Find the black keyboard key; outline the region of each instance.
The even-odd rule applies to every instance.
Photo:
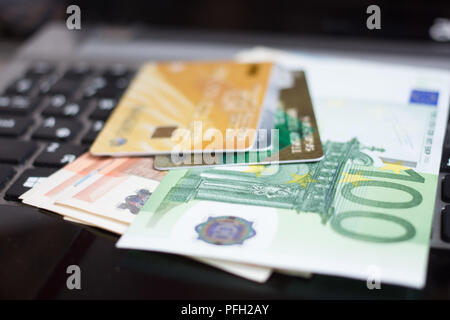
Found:
[[[96,76],[98,77],[95,77],[88,82],[88,86],[85,88],[88,89],[97,90],[106,86],[107,86],[108,82],[106,78],[101,76]]]
[[[441,214],[441,236],[442,240],[446,242],[450,242],[450,205],[446,205],[444,209]]]
[[[102,129],[104,125],[104,121],[98,120],[96,120],[92,125],[88,132],[87,133],[82,139],[82,143],[85,144],[92,144],[96,138],[99,133]]]
[[[39,87],[39,94],[46,94],[50,92],[50,90],[54,85],[60,78],[60,76],[56,74],[52,74],[52,75],[46,78],[45,81],[42,82]]]
[[[4,92],[8,95],[25,95],[29,94],[32,90],[36,82],[36,80],[32,78],[28,78],[26,77],[17,80],[8,87]]]
[[[120,97],[128,86],[130,82],[130,79],[125,77],[121,78],[117,78],[109,79],[105,77],[97,77],[91,80],[91,81],[85,89],[84,96],[86,98],[114,98],[116,99]]]
[[[124,89],[120,89],[113,86],[108,86],[97,91],[95,95],[95,97],[100,98],[107,98],[120,99],[120,98],[123,94],[125,90]]]
[[[118,64],[109,68],[102,73],[102,77],[103,76],[107,78],[112,78],[131,77],[133,73],[133,71],[132,70],[123,65]]]
[[[22,163],[36,150],[37,146],[36,142],[28,141],[23,141],[12,139],[8,139],[0,138],[0,162],[16,164]]]
[[[91,79],[84,91],[84,97],[87,98],[91,98],[96,96],[99,90],[108,86],[107,78],[103,77],[96,77],[92,79]]]
[[[39,103],[38,101],[30,99],[29,97],[17,95],[2,95],[0,98],[0,113],[9,113],[26,114],[32,111]]]
[[[53,140],[67,141],[72,139],[80,129],[83,126],[78,121],[72,120],[58,119],[54,117],[50,117],[45,119],[40,127],[33,133],[32,137],[36,139]]]
[[[69,78],[63,77],[58,79],[49,79],[43,83],[40,88],[40,92],[44,94],[62,94],[68,96],[72,95],[80,86],[82,82],[79,78]]]
[[[64,78],[73,78],[78,79],[86,77],[90,75],[92,71],[92,68],[86,63],[79,63],[69,68],[64,74]]]
[[[13,168],[13,167],[8,165],[0,164],[0,188],[3,188],[8,181],[14,176],[16,172]]]
[[[446,202],[450,203],[450,175],[446,175],[442,181],[441,192],[441,197],[444,202]]]
[[[113,79],[115,80],[111,82],[109,86],[110,88],[108,89],[113,90],[114,90],[122,92],[127,88],[131,81],[131,79],[127,77],[120,77],[122,78]]]
[[[48,107],[43,110],[42,114],[46,116],[65,117],[75,117],[79,115],[83,110],[82,106],[78,103],[72,102],[73,103],[68,103],[61,107],[48,106]]]
[[[31,118],[27,117],[15,116],[0,115],[0,136],[8,136],[15,137],[20,135],[24,133],[33,122]]]
[[[67,103],[68,99],[66,95],[60,94],[56,94],[58,95],[54,95],[49,98],[49,105],[55,107],[60,107]]]
[[[70,144],[62,144],[55,142],[48,145],[37,157],[35,160],[34,165],[38,166],[49,167],[61,167],[67,164],[72,162],[80,155],[86,151],[86,148],[82,146]]]
[[[443,149],[443,151],[441,161],[441,166],[440,171],[443,172],[450,173],[450,149]]]
[[[116,99],[108,98],[97,99],[94,109],[90,115],[89,117],[92,119],[105,120],[108,118],[112,111],[116,106],[117,105],[117,101]]]
[[[36,62],[26,71],[25,75],[26,77],[39,78],[50,74],[55,70],[54,66],[49,63],[45,62]]]
[[[68,102],[65,95],[53,95],[48,101],[47,107],[41,113],[46,116],[65,117],[75,117],[79,115],[84,109],[85,103]]]
[[[25,170],[22,174],[5,193],[5,199],[11,201],[18,201],[20,196],[27,191],[39,183],[43,181],[58,169],[42,168],[34,168]]]

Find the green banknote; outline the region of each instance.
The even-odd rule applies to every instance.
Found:
[[[424,287],[427,266],[429,243],[443,141],[448,117],[450,78],[448,73],[435,70],[288,53],[269,49],[256,49],[241,54],[239,58],[250,61],[274,61],[289,69],[306,71],[324,150],[324,157],[320,162],[294,164],[182,169],[169,172],[119,242],[118,247],[160,251],[263,265],[277,269],[306,271],[351,277],[366,280],[378,277],[380,281],[416,287]]]
[[[118,246],[200,256],[255,264],[291,270],[310,270],[317,272],[361,278],[366,278],[373,265],[381,271],[384,281],[420,287],[423,283],[423,275],[426,268],[431,221],[431,216],[427,213],[433,210],[437,176],[429,174],[421,174],[405,166],[389,163],[377,167],[376,161],[366,153],[357,138],[345,143],[329,141],[325,143],[325,157],[321,162],[274,166],[253,166],[230,169],[219,168],[178,170],[169,173],[152,196],[124,237],[120,239]]]

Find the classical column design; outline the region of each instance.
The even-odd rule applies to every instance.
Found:
[[[327,141],[324,146],[325,156],[323,160],[315,163],[287,165],[280,165],[276,174],[264,174],[265,166],[258,166],[254,169],[245,172],[215,169],[194,170],[188,170],[184,177],[169,191],[164,202],[171,207],[177,203],[186,202],[192,199],[227,202],[232,203],[292,209],[298,212],[308,212],[320,214],[325,222],[334,214],[333,202],[336,191],[344,166],[349,162],[360,165],[370,165],[374,162],[368,155],[360,151],[362,147],[357,139],[353,139],[345,143]]]

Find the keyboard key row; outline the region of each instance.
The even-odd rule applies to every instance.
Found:
[[[79,101],[69,100],[67,95],[61,94],[56,94],[49,97],[42,113],[44,116],[65,117],[73,118],[78,116],[86,109],[90,102],[85,100]],[[4,96],[0,96],[0,113],[9,114],[26,115],[35,109],[40,103],[37,99],[33,99],[23,96]],[[97,100],[96,100],[94,109],[90,116],[91,119],[106,120],[117,104],[118,99],[108,98],[102,98]]]
[[[68,141],[73,139],[83,126],[79,121],[60,119],[53,117],[49,117],[44,119],[41,125],[32,134],[32,139],[62,141]],[[33,124],[32,118],[19,116],[0,115],[0,137],[18,137],[26,132],[29,127]],[[96,120],[91,126],[88,132],[83,136],[82,141],[83,144],[91,144],[103,127],[104,121],[100,120]],[[10,147],[6,147],[1,149],[9,148]]]
[[[20,196],[27,191],[38,184],[43,181],[58,169],[42,168],[31,168],[33,169],[28,169],[23,172],[20,176],[5,193],[5,199],[11,201],[18,201]]]
[[[100,76],[96,77],[90,81],[84,92],[84,98],[113,98],[118,99],[123,93],[130,83],[131,79],[126,77],[115,78],[109,79],[105,77]]]
[[[71,144],[61,144],[56,142],[52,142],[37,156],[34,162],[34,166],[50,167],[54,167],[58,168],[62,167],[67,164],[72,162],[80,155],[87,151],[87,148],[83,146]]]
[[[50,117],[45,119],[39,128],[33,133],[32,138],[37,139],[49,140],[62,141],[68,141],[74,138],[79,130],[82,128],[82,124],[79,121],[73,120],[58,119],[54,117]]]
[[[61,94],[57,94],[49,97],[42,113],[45,116],[63,117],[72,118],[76,117],[86,110],[88,105],[90,104],[90,101],[85,100],[77,101],[73,100],[69,100],[66,95]],[[95,105],[93,110],[89,116],[89,118],[96,120],[106,120],[109,116],[118,103],[117,99],[108,98],[95,99]]]
[[[67,69],[62,76],[54,72],[56,68],[47,63],[37,63],[28,70],[19,78],[13,81],[5,90],[3,96],[13,96],[17,95],[28,96],[39,83],[39,94],[60,94],[71,95],[80,88],[84,81],[94,73],[94,69],[86,63],[78,63]],[[88,98],[91,97],[119,97],[127,87],[134,73],[135,72],[122,65],[117,65],[105,70],[90,82],[85,91],[84,96]]]
[[[73,101],[69,101],[65,95],[59,94],[50,97],[45,108],[41,113],[46,116],[65,117],[72,117],[72,118],[77,116],[83,112],[87,104],[86,102],[80,103]]]
[[[47,62],[35,62],[25,73],[25,77],[38,78],[49,75],[55,72],[56,69],[55,66]],[[65,79],[66,78],[83,77],[88,76],[95,71],[88,63],[84,62],[80,62],[69,67],[64,74]],[[120,64],[116,64],[104,70],[101,75],[108,78],[129,77],[133,75],[133,71],[124,65]]]
[[[72,95],[82,84],[82,79],[76,78],[58,78],[54,76],[48,79],[41,84],[40,89],[40,94],[62,94],[68,96]]]
[[[0,113],[8,113],[25,114],[29,113],[33,110],[39,105],[39,99],[32,99],[26,96],[14,95],[0,95]]]
[[[4,116],[0,115],[0,136],[5,136],[16,137],[23,134],[33,123],[32,119],[28,117],[16,116]]]
[[[66,78],[72,78],[79,79],[84,78],[90,76],[93,71],[92,67],[89,64],[82,62],[79,63],[71,67],[64,73],[63,77]]]
[[[8,95],[28,95],[32,90],[35,86],[37,82],[37,80],[32,78],[25,77],[19,79],[14,82],[8,87],[6,88],[5,93]]]

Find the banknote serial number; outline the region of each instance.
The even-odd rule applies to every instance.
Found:
[[[261,316],[268,315],[270,309],[270,305],[266,304],[226,304],[222,306],[199,306],[197,305],[189,304],[186,306],[181,307],[181,315],[193,315],[204,316],[212,318],[216,315],[222,314],[227,315],[254,315]]]

